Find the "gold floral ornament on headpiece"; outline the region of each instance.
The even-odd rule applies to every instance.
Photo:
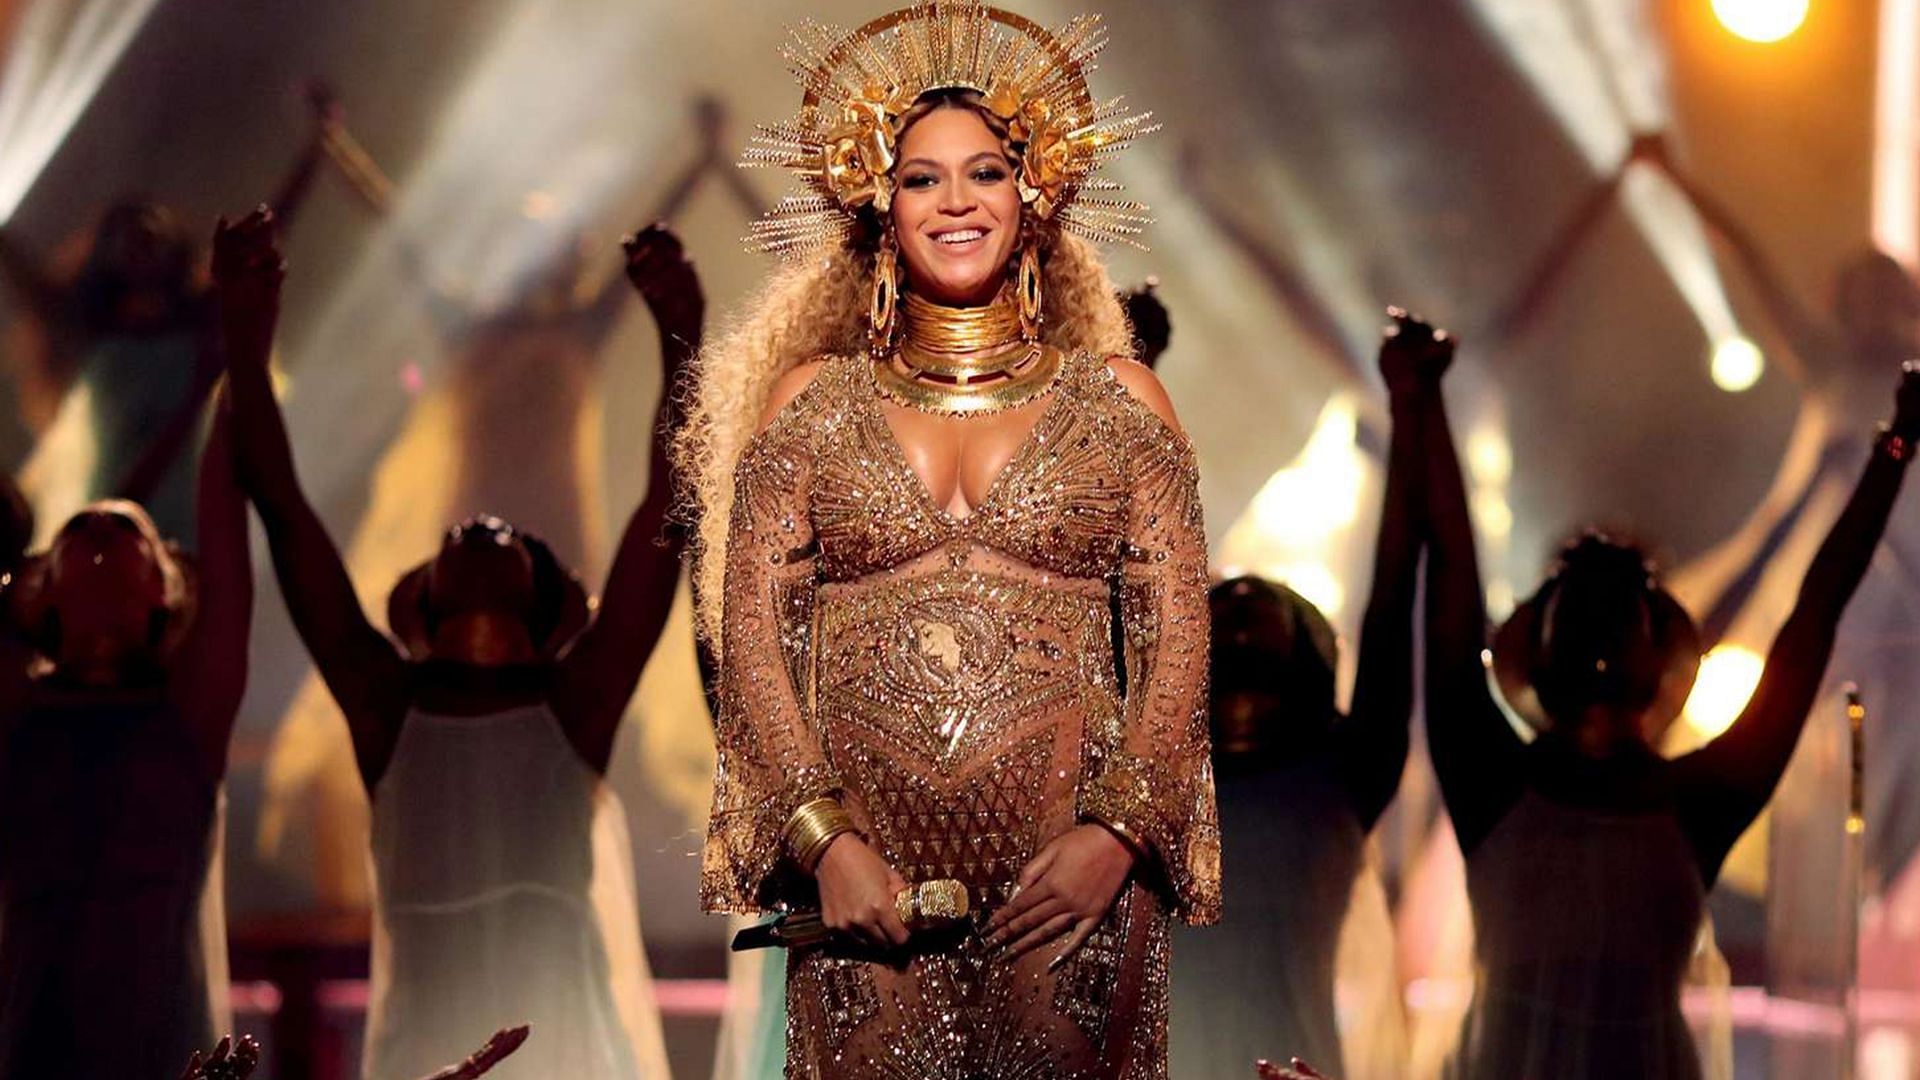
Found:
[[[1096,103],[1085,79],[1107,38],[1098,16],[1080,16],[1053,33],[1020,16],[971,0],[923,0],[846,33],[811,20],[796,28],[783,52],[804,91],[800,112],[791,122],[760,127],[741,165],[785,167],[799,176],[809,195],[787,197],[753,226],[748,244],[758,250],[795,258],[847,243],[864,208],[887,214],[893,191],[898,119],[926,94],[942,90],[969,90],[981,94],[984,107],[1008,124],[1008,140],[1017,159],[1016,181],[1023,203],[1038,220],[1097,242],[1132,244],[1150,220],[1146,205],[1116,197],[1120,184],[1092,176],[1111,155],[1154,129],[1150,113],[1126,115],[1120,98]]]

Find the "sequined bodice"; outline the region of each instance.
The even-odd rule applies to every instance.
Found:
[[[845,361],[820,377],[833,383],[822,389],[844,402],[829,449],[815,468],[813,508],[825,579],[843,580],[897,567],[944,545],[980,545],[1044,571],[1075,577],[1104,578],[1114,570],[1124,526],[1127,481],[1113,457],[1115,415],[1092,407],[1101,391],[1118,390],[1099,381],[1106,368],[1070,360],[1030,433],[997,475],[977,508],[961,518],[936,505],[910,464],[881,411],[868,365]]]

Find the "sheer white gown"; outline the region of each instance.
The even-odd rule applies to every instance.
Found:
[[[640,943],[628,837],[621,805],[574,751],[549,707],[532,705],[469,718],[411,712],[373,799],[372,846],[376,889],[373,992],[364,1065],[367,1080],[412,1080],[463,1058],[500,1027],[531,1023],[529,1043],[489,1075],[500,1080],[633,1080],[668,1076],[657,1010]]]

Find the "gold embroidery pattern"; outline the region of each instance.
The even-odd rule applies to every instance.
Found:
[[[960,779],[978,768],[982,753],[1011,739],[1024,738],[1032,724],[1059,710],[1060,699],[1073,699],[1088,674],[1111,668],[1105,631],[1106,603],[1094,593],[1042,589],[1018,580],[944,568],[930,574],[850,589],[829,585],[822,598],[821,723],[830,755],[840,730],[869,737],[909,757],[909,766],[929,775]],[[1111,688],[1111,676],[1094,684]]]
[[[947,792],[901,770],[896,764],[872,751],[853,750],[847,765],[848,776],[871,816],[877,845],[883,857],[909,882],[951,878],[967,884],[974,908],[983,909],[1005,903],[1019,871],[1035,852],[1039,795],[1045,791],[1046,771],[1052,749],[1050,735],[1041,735],[997,758],[957,792]]]
[[[1054,988],[1054,1008],[1074,1021],[1088,1040],[1097,1044],[1106,1037],[1110,1007],[1118,988],[1132,927],[1133,890],[1127,889],[1098,928],[1064,966]]]
[[[881,1005],[869,963],[858,960],[815,953],[797,960],[790,985],[803,992],[793,997],[795,1007],[789,1010],[789,1041],[792,1046],[804,1046],[809,1036],[823,1038],[831,1054],[838,1055],[853,1032],[879,1014]],[[794,1030],[796,1024],[805,1025],[809,1018],[825,1029],[821,1031]]]
[[[1191,447],[1126,390],[1100,359],[1068,357],[1027,439],[970,516],[957,519],[935,505],[886,424],[866,358],[833,359],[749,448],[738,471],[726,587],[715,803],[702,878],[709,909],[754,909],[777,897],[778,830],[796,805],[831,790],[870,818],[874,845],[905,877],[960,876],[991,906],[1037,848],[1083,819],[1121,821],[1152,851],[1154,892],[1139,888],[1078,959],[1049,973],[1045,949],[1010,965],[985,956],[976,937],[932,944],[905,969],[849,967],[823,1012],[824,957],[796,956],[789,977],[794,1014],[789,1076],[966,1078],[1091,1077],[1156,1080],[1165,1077],[1167,916],[1207,922],[1219,910],[1218,841],[1204,712],[1207,645],[1205,548]]]

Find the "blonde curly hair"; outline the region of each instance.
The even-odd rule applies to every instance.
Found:
[[[686,422],[673,445],[679,469],[689,480],[690,505],[680,509],[692,529],[690,540],[697,631],[718,656],[721,638],[721,608],[735,467],[757,429],[775,383],[790,370],[811,361],[865,352],[878,229],[860,230],[855,243],[815,261],[779,267],[764,286],[740,307],[700,356]],[[1041,229],[1044,341],[1067,353],[1133,356],[1132,332],[1107,269],[1092,246],[1074,235]],[[946,91],[923,100],[899,119],[898,134],[935,108],[970,108],[1005,138],[1005,126],[981,106],[977,93]]]

